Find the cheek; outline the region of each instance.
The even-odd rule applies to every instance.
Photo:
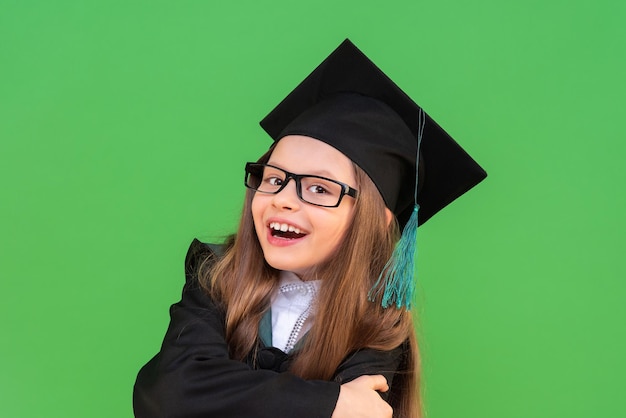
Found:
[[[331,232],[332,236],[328,237],[337,245],[342,242],[352,222],[353,214],[352,208],[348,209],[342,215],[335,220],[334,225]]]
[[[272,202],[272,195],[262,195],[256,194],[253,198],[250,207],[254,228],[257,238],[262,245],[264,245],[264,242],[267,231],[266,230],[265,219],[266,213]]]
[[[259,199],[257,199],[255,195],[251,203],[251,211],[255,227],[258,231],[258,225],[262,224],[263,206]]]
[[[355,209],[354,204],[350,204],[342,208],[344,212],[343,213],[343,227],[342,229],[344,233],[345,233],[352,223],[355,215]]]

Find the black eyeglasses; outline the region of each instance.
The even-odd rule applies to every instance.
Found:
[[[305,202],[313,205],[325,207],[338,207],[341,202],[344,195],[346,195],[356,198],[358,194],[357,190],[343,183],[324,177],[312,175],[301,175],[292,173],[271,165],[247,162],[245,168],[245,186],[253,190],[264,193],[272,194],[276,194],[285,188],[290,178],[295,181],[297,194],[300,199]]]

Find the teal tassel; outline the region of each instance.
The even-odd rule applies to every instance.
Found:
[[[413,297],[415,285],[414,275],[415,273],[415,261],[417,257],[417,243],[418,213],[419,205],[416,204],[412,213],[403,231],[400,239],[396,244],[391,257],[386,264],[374,285],[368,294],[368,299],[373,302],[385,285],[381,304],[386,309],[394,303],[398,309],[403,308],[410,309]]]
[[[419,207],[417,194],[418,190],[418,168],[420,149],[426,117],[421,107],[418,113],[417,145],[414,199],[415,204],[414,209],[403,231],[400,239],[396,244],[393,252],[379,276],[377,280],[368,293],[368,300],[374,301],[384,288],[381,304],[384,309],[394,304],[398,309],[403,308],[410,309],[415,287],[415,262],[417,258],[417,243],[418,213]]]

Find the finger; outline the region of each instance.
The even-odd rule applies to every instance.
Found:
[[[374,390],[382,392],[386,392],[390,389],[389,388],[387,381],[385,377],[381,375],[372,375],[367,377],[371,378],[370,379],[370,387]]]

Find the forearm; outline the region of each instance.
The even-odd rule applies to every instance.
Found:
[[[264,370],[253,370],[244,363],[230,359],[224,336],[223,315],[210,298],[191,279],[185,287],[182,300],[171,308],[171,321],[160,352],[139,373],[135,387],[133,400],[136,418],[173,417],[251,417],[268,418],[272,417],[329,418],[334,410],[339,394],[340,386],[337,382],[307,381],[288,373],[280,373]]]

